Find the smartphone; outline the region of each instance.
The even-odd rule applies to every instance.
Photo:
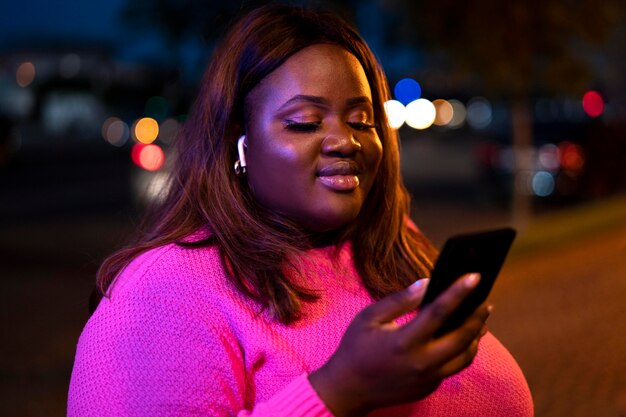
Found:
[[[436,336],[444,334],[460,326],[487,298],[491,290],[516,235],[516,231],[512,227],[457,235],[447,240],[435,264],[427,290],[421,304],[421,308],[432,302],[463,274],[474,272],[481,273],[481,278],[477,286],[454,312],[437,332]]]

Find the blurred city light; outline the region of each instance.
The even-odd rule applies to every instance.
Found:
[[[387,115],[388,123],[391,128],[398,129],[403,125],[406,119],[406,109],[404,105],[400,102],[396,100],[389,100],[384,103],[384,107]]]
[[[560,153],[559,148],[555,145],[550,143],[541,146],[538,151],[538,161],[541,168],[545,170],[553,173],[559,170],[560,164]]]
[[[60,136],[66,136],[71,135],[75,137],[90,138],[96,138],[101,132],[101,121],[106,118],[105,104],[101,102],[98,97],[86,91],[68,89],[64,90],[59,89],[48,93],[40,101],[41,123],[47,133]]]
[[[554,178],[549,172],[543,171],[538,171],[533,175],[532,182],[532,190],[534,194],[540,197],[546,197],[552,194],[555,187],[555,183]]]
[[[158,145],[138,143],[133,146],[131,153],[131,160],[138,166],[149,171],[155,171],[159,169],[163,166],[165,159],[164,153]]]
[[[8,117],[12,117],[16,118],[27,117],[32,111],[36,103],[35,93],[32,89],[22,88],[12,81],[0,78],[0,113]]]
[[[169,183],[169,174],[166,172],[160,172],[152,174],[152,178],[148,182],[147,188],[145,190],[146,195],[144,196],[150,201],[162,201],[165,196],[165,192]]]
[[[482,97],[476,97],[471,99],[468,103],[467,110],[467,121],[473,128],[478,129],[486,128],[490,124],[492,120],[492,114],[493,114],[491,105],[488,100]]]
[[[447,127],[455,129],[461,127],[465,124],[467,112],[465,106],[462,102],[453,99],[448,101],[452,107],[453,111],[453,115],[451,121],[447,125]]]
[[[176,137],[180,128],[180,124],[177,120],[172,118],[168,118],[160,124],[159,139],[166,144],[171,144]]]
[[[17,84],[21,87],[26,87],[30,85],[34,80],[36,73],[34,64],[30,62],[25,62],[20,64],[16,71],[16,80]]]
[[[103,138],[112,145],[119,147],[123,146],[127,142],[129,135],[129,128],[127,124],[118,118],[114,117],[108,117],[103,124],[101,129]]]
[[[565,100],[563,103],[563,113],[566,119],[572,122],[581,122],[584,118],[585,113],[583,107],[581,106],[579,101],[571,100]]]
[[[80,72],[81,64],[81,59],[77,54],[71,53],[62,57],[59,63],[59,72],[62,77],[67,79],[75,77]]]
[[[426,129],[432,125],[436,116],[436,109],[431,101],[422,98],[413,101],[406,106],[406,124],[418,130]]]
[[[587,91],[583,96],[582,101],[582,106],[586,114],[590,117],[597,117],[601,115],[604,110],[604,101],[601,95],[596,91]]]
[[[564,141],[559,144],[560,160],[561,167],[565,170],[569,171],[573,173],[577,173],[581,171],[585,163],[584,152],[581,146],[567,141]]]
[[[150,117],[147,117],[137,120],[133,127],[134,136],[136,140],[144,144],[149,144],[155,141],[159,133],[159,126],[156,120]]]
[[[394,90],[394,94],[397,100],[401,102],[403,105],[407,105],[421,97],[421,87],[418,82],[413,79],[409,78],[404,78],[396,83]]]
[[[452,121],[454,115],[454,111],[452,105],[446,100],[442,99],[438,99],[433,101],[436,111],[436,115],[435,119],[433,123],[438,126],[444,126],[448,124]]]

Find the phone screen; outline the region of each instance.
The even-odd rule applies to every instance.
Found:
[[[443,334],[456,328],[462,324],[468,316],[472,314],[478,306],[484,302],[489,294],[517,233],[512,227],[453,236],[446,242],[435,264],[427,291],[420,306],[425,306],[433,301],[464,273],[477,272],[481,274],[481,281],[449,318],[437,333],[439,335]]]

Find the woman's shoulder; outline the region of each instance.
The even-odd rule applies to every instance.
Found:
[[[107,295],[112,300],[123,298],[142,296],[176,298],[180,296],[187,296],[212,290],[225,283],[225,275],[218,249],[214,246],[190,246],[183,244],[191,241],[187,239],[182,243],[172,243],[147,250],[136,257],[122,270],[110,287]]]

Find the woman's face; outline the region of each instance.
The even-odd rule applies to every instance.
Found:
[[[246,100],[247,170],[248,183],[255,198],[264,206],[282,214],[313,232],[329,231],[343,226],[356,218],[371,188],[382,158],[382,145],[375,128],[371,90],[362,66],[354,56],[342,48],[334,45],[319,44],[302,49],[265,78],[251,91]]]

